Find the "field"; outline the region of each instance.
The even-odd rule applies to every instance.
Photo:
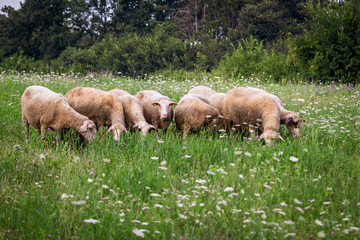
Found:
[[[74,75],[61,75],[9,74],[1,73],[0,78],[0,139],[1,143],[0,154],[0,239],[232,239],[360,239],[360,89],[355,86],[300,83],[277,84],[260,81],[256,78],[227,79],[211,76],[181,75],[148,77],[144,80],[134,80],[103,75],[82,77]],[[34,128],[30,128],[30,138],[26,139],[21,119],[20,99],[23,92],[29,85],[41,85],[63,94],[75,86],[90,86],[105,90],[121,87],[133,94],[144,89],[155,89],[177,102],[192,86],[206,85],[220,92],[225,92],[235,86],[250,86],[262,88],[279,96],[289,110],[300,112],[305,121],[302,137],[294,139],[283,125],[280,132],[285,141],[269,146],[255,138],[251,139],[233,132],[226,134],[222,130],[212,134],[204,131],[198,134],[191,134],[184,140],[172,124],[167,134],[159,133],[161,139],[156,139],[154,131],[142,139],[139,133],[127,133],[116,143],[109,134],[84,146],[75,140],[71,131],[61,141],[56,133],[49,131],[47,141],[42,141]]]

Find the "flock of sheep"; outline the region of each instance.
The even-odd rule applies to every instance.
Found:
[[[139,129],[144,137],[150,130],[154,130],[158,138],[158,129],[162,129],[165,133],[174,117],[177,129],[183,132],[185,138],[190,131],[198,131],[203,128],[221,127],[229,131],[231,129],[248,130],[253,137],[257,132],[261,133],[260,138],[270,145],[277,138],[282,139],[279,133],[280,124],[285,124],[292,136],[300,136],[302,128],[302,120],[297,113],[286,110],[278,97],[261,89],[249,87],[239,87],[232,89],[226,93],[219,93],[205,86],[198,86],[191,89],[188,94],[182,97],[178,103],[174,103],[170,98],[152,90],[144,90],[139,92],[134,96],[124,90],[115,89],[108,92],[88,87],[77,87],[71,90],[64,96],[41,86],[30,86],[24,92],[21,99],[22,119],[29,137],[29,124],[38,130],[44,140],[46,130],[50,129],[56,131],[73,128],[79,134],[81,139],[90,141],[96,137],[96,127],[102,137],[104,133],[104,126],[108,126],[108,132],[111,132],[115,140],[119,140],[122,133],[131,130]]]

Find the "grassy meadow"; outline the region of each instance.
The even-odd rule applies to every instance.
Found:
[[[281,85],[252,78],[226,79],[220,77],[201,75],[148,76],[143,81],[102,75],[82,77],[71,75],[6,74],[0,73],[0,108],[0,239],[237,239],[360,239],[360,88],[352,86],[285,82]],[[117,143],[108,135],[83,146],[74,139],[71,130],[61,142],[56,133],[49,131],[47,141],[42,141],[34,128],[30,127],[30,138],[26,139],[21,119],[20,99],[25,88],[32,85],[40,85],[63,94],[77,86],[90,86],[105,90],[121,88],[133,94],[144,89],[157,90],[177,102],[191,88],[198,85],[208,86],[220,92],[225,92],[236,86],[249,86],[262,88],[279,96],[289,110],[300,112],[305,121],[302,137],[294,139],[283,125],[280,132],[285,141],[268,146],[256,138],[252,139],[232,132],[228,134],[224,132],[191,134],[184,140],[172,124],[167,134],[159,133],[161,139],[156,139],[154,131],[142,139],[139,133],[126,133]]]

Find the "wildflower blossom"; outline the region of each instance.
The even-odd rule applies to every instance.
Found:
[[[289,233],[285,235],[284,234],[284,238],[292,237],[296,236],[296,233]]]
[[[320,232],[318,232],[317,236],[320,238],[325,238],[326,236],[326,234],[322,231]]]
[[[315,223],[315,224],[319,226],[323,226],[325,225],[321,222],[323,221],[321,221],[317,219],[316,218]]]
[[[234,190],[234,188],[230,187],[226,187],[224,190],[224,192],[233,192]]]
[[[82,205],[86,204],[86,201],[85,200],[82,200],[78,201],[72,201],[71,204],[76,205]]]
[[[100,221],[95,219],[89,218],[91,219],[85,219],[84,222],[86,223],[90,223],[95,224],[100,222]]]
[[[297,162],[298,160],[299,159],[293,156],[292,156],[288,159],[293,162]]]

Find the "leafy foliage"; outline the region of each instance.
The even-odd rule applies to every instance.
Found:
[[[315,4],[311,1],[306,5],[311,18],[309,22],[309,30],[304,34],[295,38],[291,47],[291,52],[296,60],[296,64],[303,69],[303,71],[309,70],[309,76],[316,79],[329,80],[342,79],[349,82],[359,81],[360,75],[360,7],[357,0],[344,1],[342,5],[334,2],[326,4]]]
[[[285,54],[279,53],[278,54],[272,51],[268,52],[265,48],[262,41],[259,41],[252,37],[247,40],[240,41],[238,46],[231,55],[226,55],[223,59],[219,64],[218,70],[225,72],[228,76],[236,78],[241,77],[239,76],[249,77],[254,74],[258,76],[269,77],[273,80],[278,81],[284,77],[290,74],[290,68],[286,68],[287,62],[287,57]]]

